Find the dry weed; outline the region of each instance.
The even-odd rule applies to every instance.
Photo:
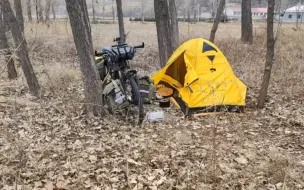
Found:
[[[80,76],[81,78],[80,71],[75,69],[68,66],[65,66],[60,63],[55,63],[51,65],[49,65],[44,67],[43,71],[41,73],[39,80],[42,86],[48,89],[54,93],[65,93],[68,89],[72,88],[76,83],[77,86],[77,83],[81,83]]]

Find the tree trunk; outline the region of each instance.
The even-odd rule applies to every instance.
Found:
[[[178,22],[177,11],[176,7],[175,0],[168,0],[169,6],[170,23],[171,26],[170,27],[172,30],[172,37],[171,35],[172,46],[173,52],[179,45],[179,33]]]
[[[16,52],[20,60],[20,63],[23,70],[24,74],[25,77],[31,93],[36,96],[39,96],[40,92],[40,87],[37,79],[32,66],[29,58],[26,40],[24,37],[13,11],[10,5],[9,0],[2,0],[0,3],[4,10],[3,13],[4,17],[6,17],[8,22],[8,25],[12,34],[16,48]]]
[[[144,15],[144,0],[141,0],[141,20],[143,24],[145,20]]]
[[[214,5],[214,0],[212,0],[211,4],[212,8],[212,12],[211,15],[212,13],[212,18],[216,17],[215,16]]]
[[[178,25],[176,8],[174,0],[154,0],[154,6],[156,22],[158,41],[159,52],[160,62],[160,66],[164,66],[171,55],[177,47],[178,45],[179,40]]]
[[[51,1],[53,0],[46,0],[45,15],[45,22],[48,26],[50,23],[50,19],[51,5]]]
[[[37,23],[42,22],[43,22],[43,8],[41,2],[41,0],[36,0],[36,11],[37,19]]]
[[[193,23],[196,24],[196,20],[197,14],[196,9],[197,8],[193,7],[193,13],[194,11],[193,19]]]
[[[31,22],[32,22],[32,5],[31,0],[27,0],[27,11],[28,21]]]
[[[184,7],[183,16],[183,22],[186,22],[186,17],[187,13],[186,6]]]
[[[197,4],[197,22],[200,22],[200,15],[201,17],[200,12],[200,6],[201,5]]]
[[[227,17],[226,6],[226,2],[224,5],[224,9],[223,7],[224,11],[224,21],[222,22],[226,23],[227,21]]]
[[[4,53],[6,65],[7,63],[8,78],[12,80],[13,79],[17,78],[17,73],[14,62],[13,58],[10,56],[12,56],[8,42],[6,35],[4,19],[3,21],[2,17],[2,13],[1,8],[3,7],[0,7],[0,51]]]
[[[190,23],[191,22],[190,11],[187,11],[188,23]]]
[[[93,23],[96,23],[96,18],[95,7],[94,0],[92,0],[92,9],[93,19]]]
[[[37,18],[39,18],[38,11],[39,13],[38,6],[38,0],[35,0],[35,7],[36,17],[37,23],[39,23],[39,19]]]
[[[111,22],[115,23],[115,13],[114,4],[114,0],[112,0],[112,11],[113,21]]]
[[[298,30],[299,26],[299,16],[300,14],[298,8],[299,10],[299,5],[297,5],[296,19],[296,27]]]
[[[124,23],[124,19],[122,5],[122,1],[120,0],[116,0],[117,10],[118,17],[119,27],[119,32],[122,44],[123,42],[124,44],[126,40],[125,37],[126,37],[125,34]]]
[[[16,14],[16,18],[20,27],[20,28],[23,34],[24,30],[24,24],[23,13],[22,9],[21,0],[14,0],[14,6]]]
[[[246,43],[250,43],[251,44],[253,40],[253,34],[252,21],[251,4],[251,0],[242,0],[242,12],[241,21],[242,19],[241,28],[241,37],[242,41]]]
[[[56,16],[55,5],[55,0],[52,4],[52,5],[51,9],[52,7],[53,20],[56,20]]]
[[[213,24],[213,27],[212,27],[210,36],[209,41],[214,42],[215,38],[216,30],[217,32],[218,27],[223,11],[225,4],[225,0],[220,0],[220,2],[219,6],[217,10],[216,16]]]
[[[264,73],[263,80],[260,91],[259,95],[258,104],[258,108],[263,108],[266,100],[269,83],[271,75],[272,66],[273,66],[274,57],[274,53],[275,41],[273,28],[274,12],[275,0],[268,0],[268,4],[267,21],[267,50],[265,68]]]
[[[103,18],[102,19],[104,23],[105,21],[105,0],[103,0],[103,5],[102,12],[103,10],[102,14]]]
[[[80,62],[80,66],[83,77],[86,108],[87,112],[96,115],[103,115],[102,98],[102,88],[100,78],[97,71],[94,58],[92,40],[90,23],[87,8],[86,1],[80,0],[65,0],[68,13],[72,30],[75,45]]]

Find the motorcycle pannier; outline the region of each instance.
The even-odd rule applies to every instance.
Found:
[[[151,102],[154,96],[154,89],[153,82],[148,76],[144,76],[139,78],[139,86],[140,92],[143,102],[147,104]]]
[[[104,94],[106,103],[111,113],[112,112],[126,107],[130,104],[129,103],[126,96],[124,95],[123,91],[122,86],[119,80],[117,79],[118,80],[113,80],[104,87],[103,94]]]

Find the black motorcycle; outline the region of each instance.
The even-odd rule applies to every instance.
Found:
[[[120,42],[120,38],[117,38],[113,41],[118,43],[110,47],[103,48],[101,51],[95,51],[95,58],[100,76],[103,86],[103,95],[104,101],[108,109],[111,114],[123,109],[127,111],[126,116],[131,115],[136,123],[137,124],[141,124],[144,118],[144,113],[143,102],[140,94],[139,83],[136,69],[131,71],[129,61],[133,59],[136,53],[136,49],[144,48],[144,43],[139,46],[129,46],[128,44]]]

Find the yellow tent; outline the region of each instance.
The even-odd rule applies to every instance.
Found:
[[[163,68],[152,77],[155,85],[162,84],[168,85],[175,89],[173,97],[175,101],[186,115],[190,115],[204,112],[225,111],[232,111],[239,112],[244,110],[245,104],[246,92],[247,88],[245,84],[240,81],[234,74],[224,54],[212,42],[200,38],[190,40],[181,45],[173,54],[164,68]]]

